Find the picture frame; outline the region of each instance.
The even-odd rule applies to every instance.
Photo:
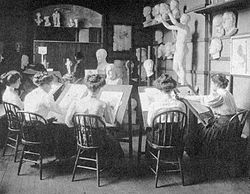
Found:
[[[240,35],[231,37],[230,57],[230,74],[233,75],[250,75],[250,54],[246,51],[249,51],[250,49],[250,34],[246,34],[244,35]]]
[[[113,52],[119,52],[130,51],[132,48],[132,26],[130,25],[113,25]]]

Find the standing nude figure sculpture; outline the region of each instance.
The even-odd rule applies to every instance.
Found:
[[[172,13],[168,13],[169,17],[173,25],[171,25],[166,22],[162,19],[161,21],[164,26],[168,29],[171,30],[175,30],[177,31],[176,40],[176,49],[174,54],[173,63],[173,70],[176,72],[179,79],[180,84],[182,84],[182,85],[187,83],[186,79],[185,66],[185,59],[188,52],[188,49],[186,41],[190,33],[190,29],[188,25],[189,19],[190,21],[190,16],[186,14],[183,14],[180,19],[180,23],[175,19]]]

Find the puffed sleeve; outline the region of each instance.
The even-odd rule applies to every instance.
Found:
[[[73,124],[72,120],[73,116],[76,111],[76,102],[74,102],[76,101],[72,102],[67,111],[65,118],[65,124],[69,127],[73,127]]]
[[[203,96],[201,99],[201,103],[207,106],[214,108],[221,106],[223,104],[224,100],[222,96],[216,93],[213,93],[207,96]]]

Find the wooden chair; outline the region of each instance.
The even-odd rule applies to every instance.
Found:
[[[93,115],[75,114],[73,118],[75,130],[77,141],[77,155],[72,175],[72,181],[74,181],[75,176],[76,168],[82,168],[96,171],[97,179],[97,185],[99,188],[100,184],[100,175],[99,152],[99,147],[100,143],[102,140],[102,134],[106,133],[106,128],[105,124],[99,116]],[[80,164],[80,161],[89,161],[95,163],[95,167]],[[88,156],[84,155],[86,152],[91,151],[95,152],[95,157]]]
[[[167,170],[166,172],[180,172],[182,179],[182,183],[184,186],[184,177],[182,169],[182,157],[184,148],[183,137],[184,131],[186,127],[187,118],[185,113],[178,111],[167,111],[154,116],[153,123],[152,127],[147,135],[146,144],[146,157],[150,160],[149,167],[155,175],[155,187],[157,188],[158,179],[159,175],[159,168],[161,163],[170,164],[176,166],[176,168],[171,170]],[[171,154],[172,156],[171,158],[167,157],[166,158],[167,154]],[[155,167],[151,163],[156,161]]]
[[[28,112],[21,111],[17,112],[19,120],[21,124],[22,143],[24,146],[22,152],[21,158],[19,163],[18,172],[17,174],[19,175],[21,170],[22,164],[25,162],[29,162],[37,164],[39,164],[40,176],[40,180],[42,180],[43,149],[42,148],[43,144],[41,139],[43,134],[42,133],[47,125],[47,121],[41,116],[37,114],[29,112]]]
[[[20,143],[20,127],[17,115],[17,111],[21,110],[20,109],[19,107],[11,103],[3,102],[4,109],[7,116],[8,126],[8,132],[6,140],[4,146],[2,155],[4,156],[6,151],[6,148],[9,147],[13,148],[15,150],[14,157],[14,162],[16,162],[17,155],[18,149],[18,147]]]
[[[227,129],[223,135],[222,133],[222,138],[221,138],[216,141],[216,157],[217,161],[222,161],[223,163],[227,163],[231,160],[234,166],[233,172],[232,172],[234,177],[236,174],[237,163],[239,163],[242,158],[246,153],[247,142],[247,138],[243,138],[241,137],[242,133],[249,111],[247,110],[239,110],[230,120],[227,126]],[[231,129],[236,129],[236,131],[235,131]]]

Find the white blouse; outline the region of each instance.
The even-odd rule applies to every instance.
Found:
[[[17,93],[14,89],[14,88],[7,86],[6,85],[6,89],[3,94],[2,99],[4,102],[11,103],[17,106],[21,109],[23,109],[24,105],[22,101],[21,100],[21,99]]]
[[[62,112],[55,102],[53,96],[54,95],[49,94],[42,89],[43,88],[38,87],[27,94],[24,100],[24,111],[32,112],[38,114],[42,116],[46,119],[49,119],[49,115],[48,115],[50,111],[60,114],[62,113]]]
[[[237,107],[233,96],[229,91],[225,89],[219,88],[216,92],[212,92],[212,93],[208,95],[198,96],[191,96],[185,97],[186,99],[193,100],[199,100],[203,105],[211,107],[212,111],[215,113],[213,114],[222,115],[232,115],[236,113],[237,111]]]
[[[113,123],[113,119],[111,115],[111,108],[104,102],[94,97],[88,96],[76,101],[72,102],[69,108],[68,109],[65,119],[65,122],[67,126],[72,127],[73,125],[72,119],[74,114],[77,113],[87,114],[91,114],[99,116],[103,119],[104,122],[109,123]]]
[[[152,127],[154,117],[158,114],[162,113],[166,111],[177,110],[184,112],[186,112],[186,109],[184,103],[174,98],[172,98],[166,95],[164,95],[156,102],[152,103],[149,107],[149,109],[147,117],[147,123],[149,127]]]

